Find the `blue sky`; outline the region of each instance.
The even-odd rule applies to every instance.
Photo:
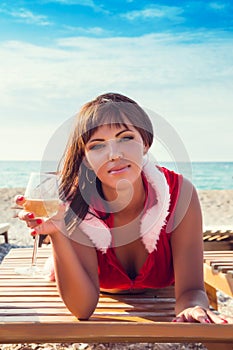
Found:
[[[31,1],[11,0],[0,2],[0,116],[1,120],[0,139],[0,159],[41,159],[47,143],[57,129],[78,110],[83,103],[101,93],[108,91],[117,91],[129,96],[166,119],[183,141],[191,160],[232,160],[233,140],[232,136],[233,124],[232,112],[233,108],[232,94],[233,88],[233,1],[143,1],[125,0],[102,1],[88,0],[35,0]],[[158,140],[153,149],[158,159],[169,158],[172,152]]]

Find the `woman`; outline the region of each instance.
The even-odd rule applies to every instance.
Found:
[[[207,297],[204,289],[203,274],[203,248],[201,211],[196,191],[190,182],[181,176],[167,169],[157,167],[154,162],[147,160],[148,151],[153,141],[153,129],[150,119],[143,109],[134,101],[120,94],[110,93],[100,96],[84,105],[77,116],[74,131],[67,147],[61,171],[61,197],[66,204],[61,206],[57,215],[46,222],[35,218],[34,214],[23,211],[18,216],[27,222],[32,234],[46,234],[50,236],[53,252],[55,276],[60,294],[70,311],[79,319],[88,319],[92,314],[97,304],[100,290],[110,292],[142,292],[149,288],[161,288],[175,283],[176,307],[176,322],[226,323],[227,321],[209,310]],[[22,205],[25,200],[21,195],[16,202]]]

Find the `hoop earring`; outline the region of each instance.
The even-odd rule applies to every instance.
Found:
[[[86,177],[87,181],[91,184],[93,184],[94,181],[95,183],[96,176],[94,172],[92,171],[94,175],[93,179],[90,179],[88,174],[89,170],[87,168],[86,170]]]
[[[143,157],[143,161],[142,164],[144,168],[148,163],[149,161],[149,158],[148,151]]]

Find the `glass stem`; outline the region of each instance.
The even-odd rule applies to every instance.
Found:
[[[32,267],[35,267],[37,262],[37,254],[38,248],[39,238],[39,234],[36,234],[34,241],[33,251],[32,258]]]

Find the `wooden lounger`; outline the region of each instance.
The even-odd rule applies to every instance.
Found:
[[[8,231],[10,227],[10,224],[8,223],[1,223],[0,226],[0,235],[2,235],[4,237],[5,243],[8,243]]]
[[[219,290],[232,297],[233,297],[233,251],[207,251],[204,255],[204,277],[206,290],[210,301],[211,306],[218,310],[216,291]]]
[[[203,235],[204,249],[205,251],[214,250],[233,250],[233,229],[227,226],[217,227],[209,226],[205,226],[207,227],[204,227]],[[40,235],[39,242],[39,247],[40,247],[44,244],[49,244],[50,242],[47,236],[45,235]]]
[[[205,251],[224,250],[233,250],[233,228],[231,227],[226,226],[218,227],[211,226],[206,226],[203,233],[204,249]]]
[[[15,274],[15,268],[30,263],[31,249],[27,248],[11,250],[0,266],[0,343],[61,342],[95,342],[99,343],[106,342],[158,343],[163,342],[173,343],[177,342],[186,343],[195,342],[232,344],[233,340],[233,325],[227,324],[219,324],[177,323],[171,322],[174,316],[174,288],[153,291],[144,295],[113,295],[102,294],[95,312],[89,321],[78,321],[65,306],[58,294],[55,283],[48,281],[42,277],[28,277]],[[38,265],[42,267],[50,251],[48,247],[39,249]]]

